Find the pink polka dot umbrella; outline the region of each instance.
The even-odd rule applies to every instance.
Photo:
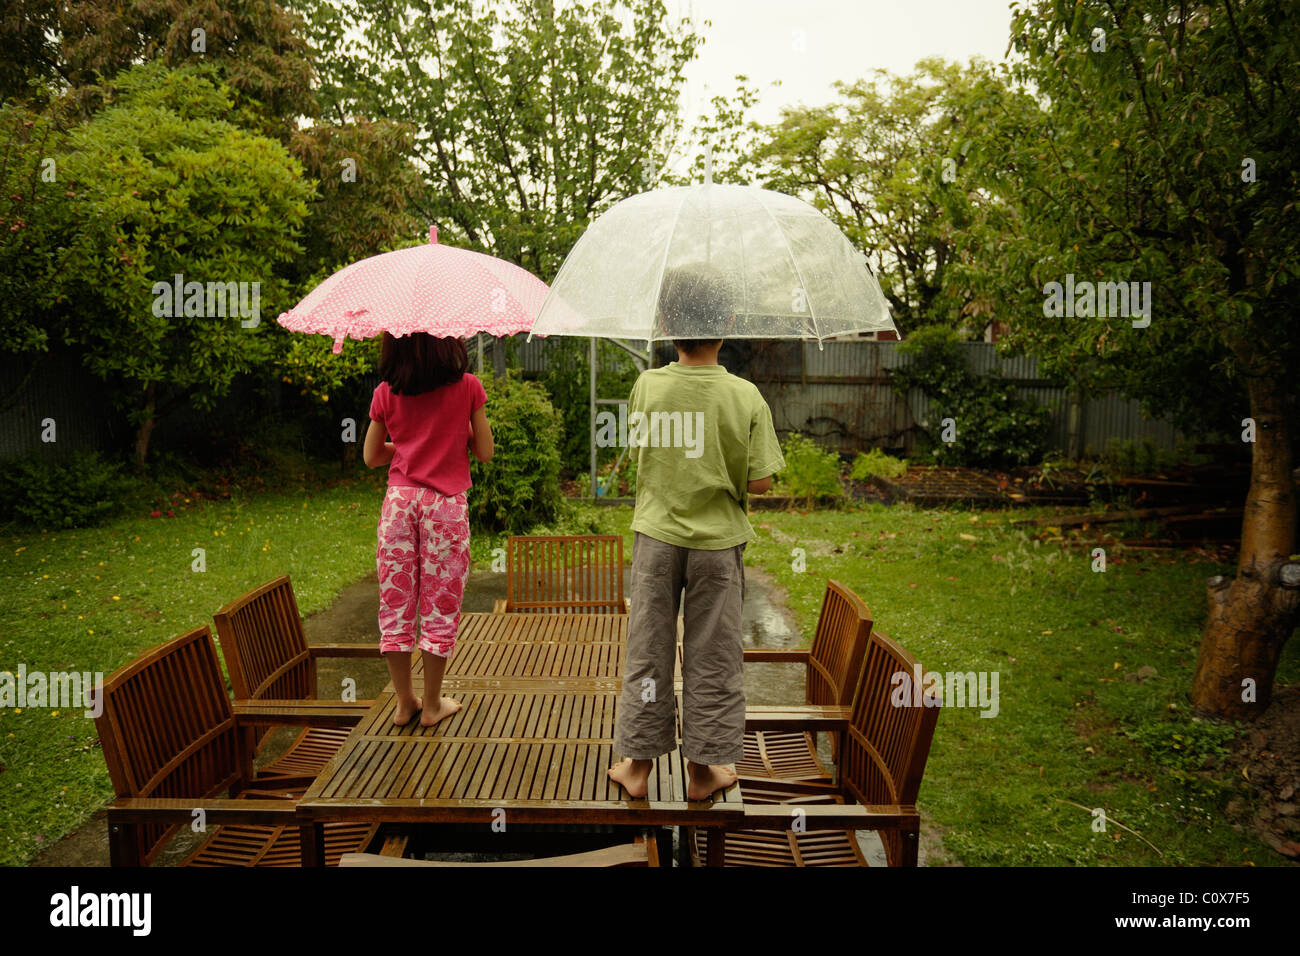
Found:
[[[430,227],[430,243],[374,256],[352,263],[323,281],[294,308],[279,315],[278,322],[288,330],[328,335],[334,340],[333,353],[340,353],[345,338],[364,339],[388,332],[398,337],[419,331],[442,337],[463,337],[483,332],[497,337],[530,331],[549,289],[546,284],[523,268],[483,253],[437,244],[437,227]]]

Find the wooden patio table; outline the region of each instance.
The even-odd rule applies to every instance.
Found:
[[[601,824],[632,827],[693,826],[709,829],[709,862],[722,862],[722,828],[740,825],[745,815],[738,786],[706,801],[687,801],[684,760],[677,748],[655,761],[646,799],[631,799],[605,773],[614,761],[613,739],[629,615],[605,614],[464,613],[456,649],[444,679],[444,690],[462,702],[462,710],[431,728],[422,728],[417,719],[401,729],[391,722],[397,701],[389,684],[297,805],[303,865],[323,865],[323,824],[345,820],[405,824],[452,823]],[[417,662],[414,673],[417,689],[423,673]],[[674,693],[680,695],[680,663]]]

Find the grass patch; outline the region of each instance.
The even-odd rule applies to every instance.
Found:
[[[328,606],[343,587],[374,568],[375,530],[384,486],[378,473],[331,484],[306,481],[275,491],[248,493],[235,486],[223,500],[180,496],[156,518],[139,509],[97,528],[62,531],[8,528],[0,537],[0,572],[6,583],[0,599],[0,670],[16,671],[21,662],[31,671],[111,672],[141,652],[193,627],[212,624],[212,613],[234,597],[280,574],[291,574],[301,613],[308,614]],[[5,709],[0,717],[0,865],[19,864],[84,821],[113,796],[94,726],[81,710]],[[194,571],[195,549],[204,549],[205,572]]]
[[[1223,742],[1236,734],[1231,726],[1191,718],[1187,701],[1205,612],[1204,580],[1232,569],[1204,561],[1111,555],[1106,573],[1093,573],[1087,550],[1064,550],[1011,527],[1007,513],[931,510],[873,504],[848,512],[753,515],[761,539],[749,547],[746,559],[777,577],[805,634],[811,634],[827,578],[839,579],[867,601],[877,627],[909,649],[928,670],[1000,673],[1000,713],[987,720],[974,708],[943,710],[918,801],[946,831],[945,847],[968,865],[1276,865],[1285,862],[1251,835],[1237,831],[1224,820],[1223,807],[1233,795],[1249,800],[1252,792],[1222,769]],[[1300,652],[1291,641],[1278,671],[1279,685],[1300,677]],[[1110,822],[1105,833],[1093,833],[1091,808],[1103,808]],[[793,571],[792,548],[806,550],[807,572]],[[1136,830],[1157,849],[1115,824]]]

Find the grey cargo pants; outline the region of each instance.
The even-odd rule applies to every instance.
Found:
[[[613,749],[624,758],[653,759],[672,750],[676,743],[675,695],[673,689],[677,639],[678,598],[684,593],[682,753],[689,762],[706,765],[735,763],[742,758],[745,712],[741,618],[744,590],[744,544],[721,550],[698,550],[668,544],[638,532],[634,537],[627,650]]]

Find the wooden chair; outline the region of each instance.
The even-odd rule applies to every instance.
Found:
[[[879,831],[890,866],[917,866],[920,818],[915,805],[939,713],[939,707],[892,704],[891,698],[896,692],[895,673],[908,674],[907,688],[921,671],[913,656],[885,635],[875,630],[869,638],[865,660],[851,707],[751,708],[746,719],[747,729],[793,731],[842,731],[837,784],[741,777],[745,814],[744,829],[722,833],[710,844],[703,830],[691,835],[690,844],[694,863],[707,858],[711,865],[752,866],[867,866],[854,834],[857,829]]]
[[[588,536],[512,536],[508,539],[507,560],[507,598],[495,603],[494,612],[569,613],[628,613],[623,586],[623,538],[618,535],[592,535]]]
[[[323,657],[347,657],[377,660],[379,656],[375,644],[308,644],[290,579],[287,574],[256,588],[224,606],[213,616],[236,700],[315,700],[317,696],[316,662]],[[281,756],[256,773],[257,781],[299,776],[316,777],[335,753],[349,734],[349,728],[305,728]],[[256,750],[260,750],[272,728],[254,728]]]
[[[806,670],[806,704],[849,706],[858,681],[872,625],[869,608],[857,595],[837,581],[829,580],[811,648],[793,649],[745,649],[745,662],[801,662]],[[736,764],[737,773],[745,776],[830,782],[834,778],[818,758],[815,734],[799,731],[755,731],[746,733],[744,758]],[[831,734],[832,754],[837,759],[839,734]]]
[[[659,867],[656,839],[640,833],[632,842],[601,849],[555,857],[514,861],[453,862],[418,860],[362,853],[347,853],[341,858],[340,867],[516,867],[556,868],[567,867]]]
[[[182,825],[192,825],[201,810],[212,833],[180,865],[209,866],[300,866],[300,840],[294,800],[306,788],[276,789],[250,787],[252,755],[245,728],[252,723],[323,721],[340,727],[355,723],[366,709],[340,703],[297,712],[284,701],[231,706],[209,629],[204,625],[145,653],[110,676],[102,686],[102,709],[95,724],[117,798],[107,811],[112,866],[148,866]],[[374,824],[328,825],[326,835],[327,861],[335,865],[342,853],[366,849],[378,832]]]

